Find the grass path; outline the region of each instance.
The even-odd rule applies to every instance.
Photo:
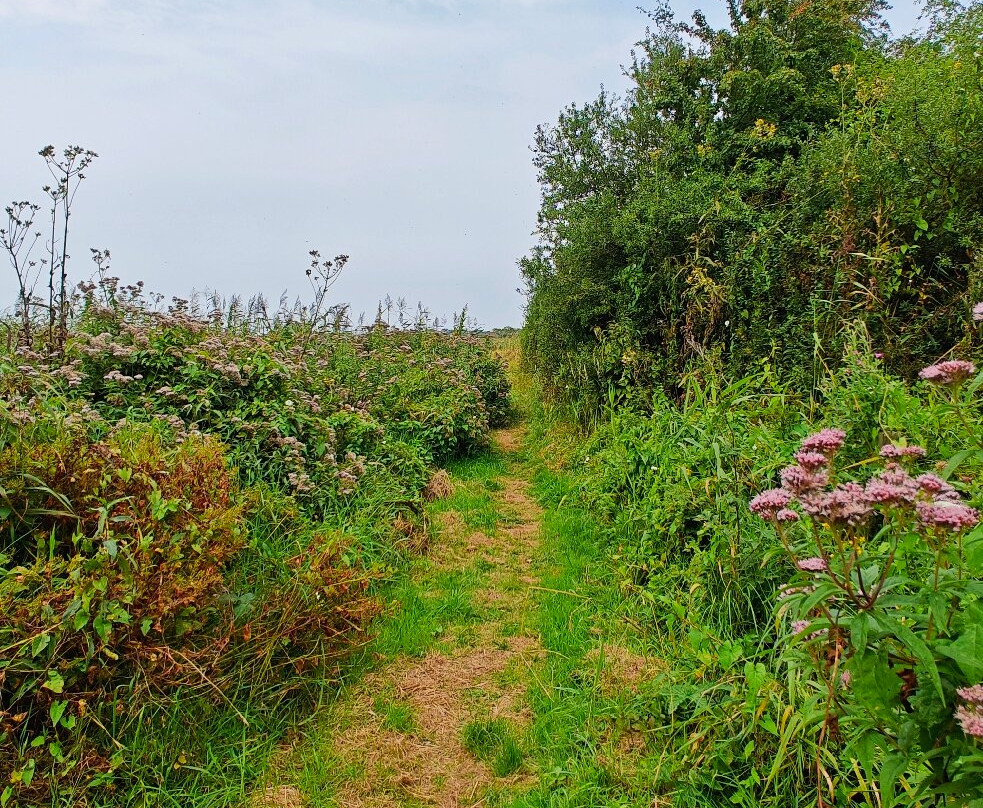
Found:
[[[642,737],[633,723],[631,708],[639,687],[657,663],[630,649],[631,641],[617,621],[617,591],[607,579],[590,520],[575,507],[565,506],[570,480],[564,473],[550,470],[550,452],[534,452],[523,425],[493,433],[493,449],[486,455],[451,465],[444,497],[429,504],[432,541],[391,595],[392,607],[377,625],[377,635],[351,680],[299,743],[275,763],[268,787],[256,793],[250,808],[437,806],[659,805],[647,788]]]
[[[267,789],[260,804],[328,806],[479,805],[497,790],[521,788],[530,781],[520,740],[531,722],[524,684],[532,668],[543,657],[533,617],[542,512],[530,493],[530,468],[523,456],[524,430],[520,427],[495,432],[491,454],[455,464],[447,481],[447,495],[430,505],[433,539],[427,553],[415,562],[410,574],[394,594],[394,607],[378,628],[379,634],[371,650],[371,669],[344,692],[312,736],[294,755],[293,783],[280,783]]]

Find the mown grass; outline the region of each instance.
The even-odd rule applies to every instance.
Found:
[[[344,733],[348,719],[346,704],[369,673],[380,670],[393,661],[420,659],[432,652],[450,653],[473,642],[476,630],[487,616],[475,607],[475,591],[489,571],[488,564],[479,558],[454,567],[434,563],[435,559],[426,553],[410,561],[379,593],[387,606],[368,631],[372,639],[346,663],[341,672],[342,686],[328,689],[316,715],[300,728],[304,737],[285,765],[266,770],[264,779],[274,784],[287,783],[298,789],[311,808],[335,805],[334,796],[342,784],[369,775],[358,765],[339,756],[334,741]],[[493,533],[504,518],[494,498],[494,481],[506,470],[505,460],[499,453],[489,451],[451,461],[445,465],[453,480],[453,493],[426,505],[425,519],[435,537],[442,530],[461,530],[453,522],[441,528],[442,516],[453,513],[466,530]],[[373,696],[372,709],[380,718],[381,728],[411,735],[418,728],[412,706],[396,697],[393,688],[385,686]],[[508,740],[495,766],[512,770],[522,763],[515,761],[517,746]]]

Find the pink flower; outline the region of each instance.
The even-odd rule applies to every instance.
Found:
[[[909,505],[913,503],[919,491],[919,487],[916,481],[899,465],[891,463],[884,471],[868,480],[865,491],[865,495],[868,502],[875,505],[894,506]]]
[[[813,491],[826,485],[828,481],[828,474],[824,471],[811,472],[799,465],[784,468],[780,474],[783,487],[794,494],[801,494]]]
[[[901,447],[891,444],[887,444],[880,449],[880,457],[887,459],[920,458],[925,456],[926,452],[924,448],[917,446],[909,446]]]
[[[775,513],[775,520],[781,523],[785,523],[798,521],[800,518],[799,514],[795,511],[789,508],[784,508]]]
[[[795,454],[795,458],[798,464],[810,472],[814,472],[826,467],[829,462],[829,458],[824,454],[817,452],[801,450]]]
[[[803,440],[800,450],[812,452],[818,452],[829,457],[842,447],[846,438],[846,434],[842,429],[825,429]]]
[[[968,687],[957,689],[956,693],[965,703],[957,708],[955,715],[964,732],[975,737],[983,738],[983,684],[979,684]]]
[[[797,566],[801,571],[818,572],[828,571],[828,563],[823,557],[810,557],[798,561]]]
[[[970,705],[963,705],[957,708],[955,712],[955,717],[966,734],[979,738],[983,738],[983,712],[979,705],[974,704]]]
[[[774,488],[763,492],[754,498],[750,504],[750,510],[755,513],[760,515],[764,518],[770,518],[774,516],[776,512],[784,508],[790,503],[792,496],[788,491],[780,488]]]
[[[809,585],[786,584],[779,591],[777,596],[779,601],[785,600],[794,595],[808,595],[815,591],[815,586]]]
[[[983,706],[983,684],[979,684],[968,687],[956,689],[957,695],[964,700],[969,703],[976,706]]]
[[[931,473],[924,473],[915,478],[915,483],[918,485],[921,492],[930,495],[933,499],[940,500],[952,500],[959,501],[958,494],[950,484],[936,475]]]
[[[958,502],[944,501],[936,501],[928,503],[918,503],[917,507],[919,519],[924,526],[945,529],[954,532],[971,528],[979,523],[979,514],[975,509]]]
[[[849,482],[838,486],[834,490],[819,498],[815,515],[832,525],[856,526],[866,521],[872,512],[865,489],[857,483]]]
[[[920,371],[919,377],[933,384],[946,386],[957,385],[976,373],[976,367],[972,362],[964,360],[947,360],[927,367]]]
[[[972,311],[972,317],[975,322],[983,321],[983,302],[978,302],[973,306]]]
[[[840,686],[845,689],[849,688],[850,684],[852,680],[852,673],[848,670],[844,670],[840,676]]]
[[[797,635],[801,633],[807,629],[810,625],[809,621],[805,620],[796,620],[791,623],[791,627],[792,633]]]

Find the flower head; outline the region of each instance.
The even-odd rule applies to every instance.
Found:
[[[865,490],[862,486],[855,482],[849,482],[837,486],[834,490],[818,498],[814,515],[832,525],[851,526],[857,526],[866,521],[873,512]]]
[[[964,360],[947,360],[927,367],[919,372],[919,377],[933,384],[948,386],[958,385],[976,373],[976,367],[972,362]]]
[[[955,710],[955,717],[966,734],[983,739],[983,685],[975,685],[971,687],[957,689],[957,695],[965,702]]]
[[[958,502],[938,501],[917,504],[917,509],[920,522],[927,527],[933,527],[955,532],[971,528],[979,523],[979,513],[973,508]]]
[[[983,706],[983,684],[979,684],[968,687],[956,689],[956,692],[959,697],[968,703],[979,706]]]
[[[924,473],[915,478],[915,482],[919,487],[920,491],[936,500],[959,500],[958,494],[952,486],[946,481],[934,474],[930,473]]]
[[[823,557],[810,557],[798,561],[797,566],[801,571],[818,572],[828,571],[828,563]]]
[[[786,490],[779,488],[774,488],[763,492],[753,499],[750,504],[750,510],[766,519],[774,518],[775,515],[789,504],[792,498],[791,493]]]
[[[826,456],[827,458],[831,456],[843,446],[846,437],[846,433],[842,429],[825,429],[803,440],[801,446],[801,450],[811,452],[817,452]]]
[[[790,492],[798,495],[814,491],[826,485],[828,481],[828,473],[824,471],[810,471],[798,465],[783,468],[780,475],[783,487]]]
[[[885,470],[867,481],[865,492],[866,499],[871,505],[898,506],[909,505],[913,503],[919,492],[918,483],[910,476],[906,470],[897,464],[891,462]]]
[[[796,462],[809,472],[814,472],[826,467],[829,462],[829,458],[824,454],[813,451],[800,450],[795,455]]]
[[[979,322],[983,321],[983,302],[978,302],[973,306],[972,311],[972,317],[975,322]]]
[[[887,444],[880,449],[880,457],[887,459],[898,459],[919,458],[924,457],[926,453],[925,449],[919,446],[906,446],[902,447],[891,444]]]

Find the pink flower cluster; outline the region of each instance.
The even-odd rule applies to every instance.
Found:
[[[885,445],[879,454],[888,461],[883,470],[869,479],[865,485],[850,481],[829,489],[831,459],[844,443],[845,433],[841,430],[827,429],[805,439],[795,457],[798,463],[780,471],[781,487],[765,491],[751,501],[750,510],[767,520],[780,524],[795,521],[800,517],[791,505],[796,504],[809,516],[831,526],[856,527],[866,522],[877,508],[914,508],[921,524],[927,528],[956,532],[975,526],[979,520],[979,512],[963,503],[953,487],[936,475],[928,473],[914,477],[896,461],[923,457],[926,451],[920,446]]]
[[[953,386],[961,383],[976,373],[976,367],[972,362],[965,360],[947,360],[928,366],[919,372],[919,377],[933,384],[944,386]]]
[[[892,460],[915,459],[924,457],[926,453],[924,448],[917,446],[908,446],[900,447],[893,444],[887,444],[880,449],[880,456],[885,459]]]
[[[979,738],[983,738],[983,684],[978,684],[974,686],[956,689],[957,695],[965,702],[955,710],[955,717],[966,734]]]
[[[847,434],[841,429],[831,428],[833,429],[825,429],[805,439],[801,445],[801,450],[807,452],[816,452],[822,454],[828,459],[832,457],[843,445]]]

